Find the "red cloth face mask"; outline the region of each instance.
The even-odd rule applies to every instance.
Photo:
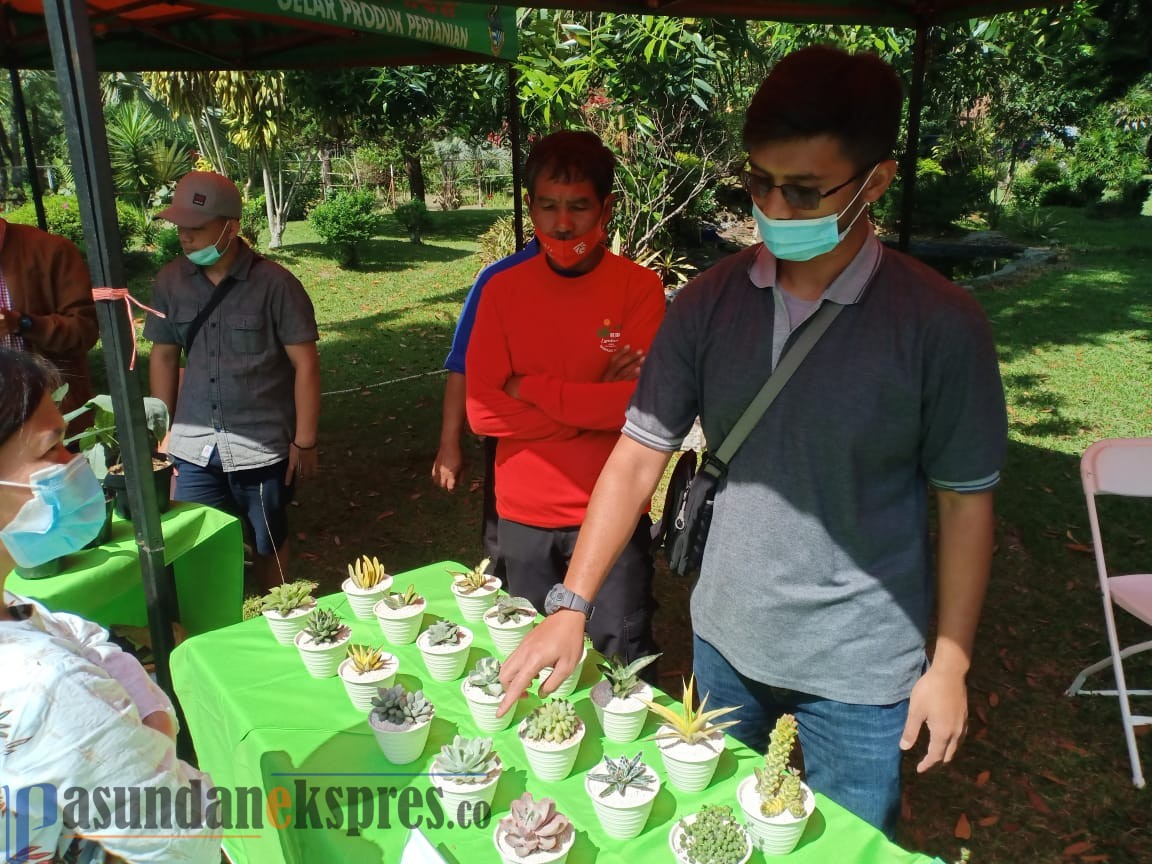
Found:
[[[565,239],[558,239],[541,234],[537,234],[538,241],[549,259],[558,267],[563,270],[569,270],[573,269],[594,252],[604,236],[603,226],[599,224],[581,236]]]

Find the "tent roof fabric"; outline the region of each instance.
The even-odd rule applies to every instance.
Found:
[[[517,48],[514,8],[485,3],[432,2],[425,0],[175,0],[88,0],[97,65],[103,71],[323,68],[514,60]],[[23,68],[52,68],[41,0],[0,0],[0,57]]]

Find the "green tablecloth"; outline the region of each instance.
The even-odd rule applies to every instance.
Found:
[[[236,518],[215,509],[196,504],[176,503],[162,516],[166,563],[173,566],[182,623],[189,634],[202,633],[240,621],[243,596],[243,545],[241,525]],[[73,612],[105,626],[118,625],[144,626],[148,624],[138,552],[131,523],[116,517],[108,544],[68,556],[62,573],[45,579],[25,580],[13,572],[8,576],[5,588],[11,592],[39,600],[52,610]]]
[[[340,795],[332,812],[345,813],[348,786],[426,789],[432,756],[455,734],[478,735],[458,682],[439,683],[428,676],[416,645],[387,646],[375,621],[356,621],[343,594],[323,598],[320,604],[337,610],[353,628],[353,641],[383,645],[400,659],[398,680],[410,688],[422,687],[437,709],[424,755],[410,766],[392,766],[381,753],[364,714],[353,708],[338,677],[320,680],[310,678],[294,648],[277,644],[263,619],[254,620],[188,640],[172,655],[172,677],[198,753],[199,763],[218,787],[259,787],[264,793],[281,785],[291,793],[293,806],[280,813],[293,819],[282,831],[274,827],[258,801],[260,826],[225,829],[225,846],[237,864],[275,862],[378,864],[397,863],[407,832],[399,823],[396,800],[390,802],[391,827],[366,827],[359,836],[349,836],[346,817],[340,827],[299,829],[297,806],[308,799],[295,794],[297,782],[318,787],[316,814],[328,818],[325,796],[331,791]],[[663,785],[644,833],[625,844],[605,836],[583,787],[583,774],[605,756],[645,752],[645,760],[666,780],[654,743],[645,740],[624,745],[603,741],[587,692],[600,675],[590,662],[573,697],[588,728],[572,776],[558,783],[544,783],[531,774],[513,725],[493,737],[505,766],[493,806],[493,823],[486,828],[421,828],[448,862],[499,862],[491,837],[495,823],[523,791],[553,797],[577,829],[577,839],[568,860],[573,864],[620,862],[674,861],[666,840],[675,820],[707,803],[728,803],[739,813],[734,794],[739,780],[750,774],[761,757],[730,738],[711,787],[701,794],[685,794]],[[820,795],[816,811],[790,861],[802,864],[849,862],[907,864],[932,860],[892,845],[876,830]],[[448,569],[467,569],[448,561],[395,576],[396,588],[414,583],[431,605],[425,624],[437,613],[462,621],[449,591]],[[475,627],[470,664],[493,648],[483,623]],[[538,703],[534,696],[519,705],[517,719]],[[387,798],[370,797],[375,815]],[[644,737],[655,731],[656,719],[649,716]],[[764,861],[756,851],[751,862]]]

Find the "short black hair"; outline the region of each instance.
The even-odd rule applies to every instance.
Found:
[[[614,182],[615,156],[596,134],[586,131],[561,131],[544,137],[535,143],[528,157],[525,169],[525,182],[529,197],[534,196],[536,180],[542,176],[565,183],[578,182],[584,180],[591,182],[601,203],[611,194]]]
[[[904,87],[893,67],[876,55],[865,53],[853,55],[829,46],[812,46],[792,53],[777,63],[757,91],[748,109],[743,130],[744,147],[750,150],[765,144],[827,135],[838,140],[845,155],[861,168],[892,157],[898,141]]]
[[[28,422],[39,406],[45,396],[59,385],[59,375],[55,368],[37,355],[23,351],[0,348],[0,392],[5,396],[0,402],[0,445],[6,444],[13,435]]]

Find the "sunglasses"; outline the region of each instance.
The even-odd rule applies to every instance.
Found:
[[[815,210],[820,207],[822,200],[843,189],[871,170],[877,163],[873,163],[866,166],[844,182],[823,192],[817,187],[790,183],[774,184],[772,176],[753,173],[746,167],[739,174],[745,190],[754,198],[762,200],[768,197],[774,189],[779,189],[786,203],[791,207],[798,210]]]

